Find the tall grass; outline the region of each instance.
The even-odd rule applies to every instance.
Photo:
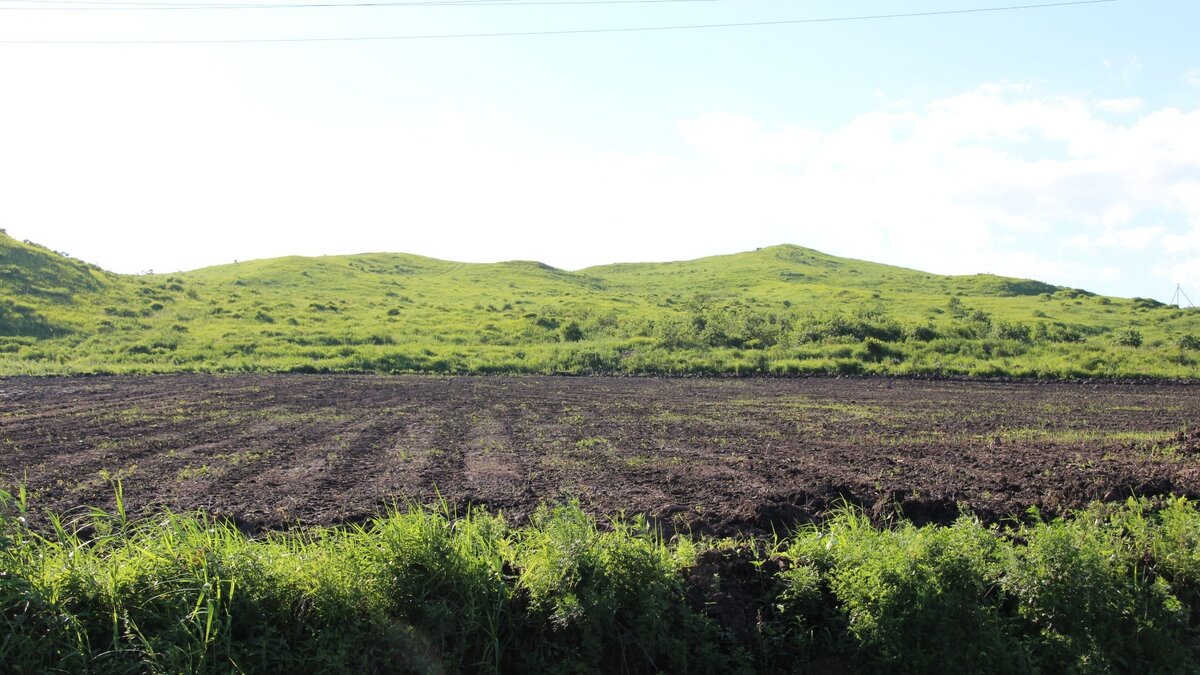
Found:
[[[526,526],[512,527],[498,514],[414,508],[390,512],[365,525],[251,537],[201,514],[165,514],[153,519],[129,521],[119,505],[112,514],[90,509],[61,519],[32,514],[24,493],[0,496],[0,672],[176,673],[281,672],[362,673],[690,673],[848,671],[907,673],[1007,673],[1196,672],[1200,667],[1200,510],[1186,499],[1097,506],[1066,519],[997,529],[967,517],[943,527],[897,523],[882,528],[851,508],[773,541],[665,539],[642,519],[598,522],[575,504],[542,507]]]

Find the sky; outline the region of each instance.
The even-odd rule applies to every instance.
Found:
[[[1125,0],[999,11],[962,12],[1024,4],[999,0],[889,0],[393,1],[385,6],[277,7],[379,0],[219,0],[162,0],[0,0],[0,229],[117,272],[169,272],[264,257],[391,251],[478,262],[532,258],[567,270],[614,262],[688,259],[789,242],[837,255],[949,274],[991,273],[1027,277],[1112,295],[1170,300],[1178,284],[1200,302],[1200,49],[1194,45],[1200,5],[1192,0]],[[629,32],[553,32],[782,21],[797,23]],[[345,37],[390,39],[277,42],[235,42]],[[919,13],[923,16],[844,20],[855,17]]]

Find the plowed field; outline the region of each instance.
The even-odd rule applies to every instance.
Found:
[[[24,480],[37,507],[61,512],[82,505],[112,505],[112,480],[121,478],[129,512],[202,509],[234,519],[248,530],[360,520],[390,506],[414,503],[485,504],[520,521],[541,502],[576,498],[593,513],[647,513],[669,528],[682,527],[698,532],[753,532],[817,518],[843,498],[884,516],[897,510],[920,522],[953,520],[962,508],[994,521],[1036,506],[1051,514],[1096,500],[1122,500],[1131,495],[1200,494],[1200,460],[1194,437],[1181,432],[1200,417],[1200,387],[1160,384],[1008,383],[871,379],[680,379],[203,375],[0,380],[0,482],[6,490]]]

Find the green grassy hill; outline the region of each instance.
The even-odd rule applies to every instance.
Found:
[[[0,375],[201,371],[542,372],[681,373],[855,373],[997,375],[1063,377],[1200,377],[1200,311],[1176,309],[1151,300],[1111,298],[1034,281],[985,275],[945,276],[832,256],[790,245],[690,261],[608,265],[570,272],[529,261],[466,265],[399,253],[251,261],[170,275],[117,275],[0,233]]]

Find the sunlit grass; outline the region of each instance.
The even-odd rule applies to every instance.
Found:
[[[790,245],[678,263],[604,266],[572,273],[530,263],[460,264],[401,254],[262,260],[165,275],[114,275],[0,235],[0,265],[20,271],[0,278],[0,289],[11,302],[0,307],[0,375],[57,375],[83,373],[235,372],[617,373],[670,374],[869,374],[1046,377],[1200,377],[1200,355],[1189,338],[1200,334],[1200,313],[1131,300],[1100,297],[1034,282],[983,275],[948,277],[829,256]],[[1133,329],[1141,338],[1140,346],[1121,346],[1117,335]]]
[[[60,518],[36,513],[24,491],[0,495],[0,659],[6,672],[311,672],[442,673],[796,672],[818,663],[867,672],[930,673],[1195,672],[1200,648],[1200,510],[1185,498],[1100,505],[1051,523],[1032,518],[1007,530],[985,526],[965,515],[950,526],[914,526],[901,520],[882,528],[851,507],[774,540],[666,538],[644,518],[598,521],[573,504],[541,508],[525,526],[513,527],[499,514],[415,508],[387,513],[364,525],[247,536],[230,524],[198,514],[170,514],[135,521],[126,516],[119,483],[113,512],[87,509]]]

